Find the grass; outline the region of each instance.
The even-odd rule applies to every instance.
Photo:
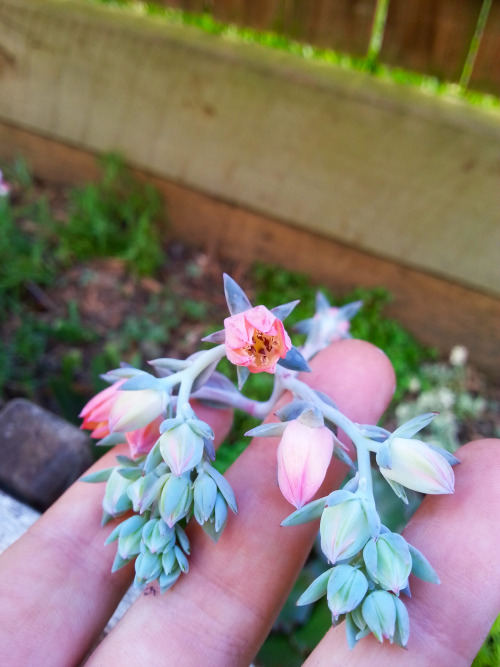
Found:
[[[193,13],[160,5],[153,2],[144,2],[140,0],[87,0],[87,2],[106,6],[139,15],[156,17],[173,24],[192,26],[209,33],[231,40],[254,44],[290,53],[308,60],[315,60],[346,69],[367,72],[383,80],[390,81],[398,85],[412,86],[426,93],[463,101],[468,104],[488,110],[500,110],[500,98],[467,88],[468,77],[462,77],[462,84],[444,81],[436,77],[409,71],[401,68],[385,65],[378,60],[385,21],[384,10],[388,0],[380,0],[380,9],[366,57],[355,56],[299,42],[277,32],[263,31],[223,23],[215,19],[208,13]],[[465,67],[471,67],[468,61]]]

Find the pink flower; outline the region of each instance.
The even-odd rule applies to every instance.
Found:
[[[141,389],[143,390],[123,391],[119,391],[114,400],[109,416],[109,428],[111,432],[126,432],[140,429],[146,426],[160,415],[164,410],[166,406],[167,398],[162,392],[151,389]]]
[[[82,429],[91,430],[91,437],[100,439],[105,437],[110,434],[109,423],[109,415],[116,399],[119,388],[126,380],[120,380],[97,394],[87,403],[79,414],[84,420],[80,428]]]
[[[297,508],[301,507],[312,498],[322,484],[332,457],[334,445],[331,431],[326,426],[314,427],[308,426],[294,419],[287,425],[277,450],[278,464],[278,483],[281,491],[286,499]]]
[[[233,364],[247,367],[250,372],[264,372],[274,373],[278,360],[285,358],[292,345],[289,337],[284,328],[283,323],[264,306],[258,306],[224,319],[226,355]]]
[[[123,379],[113,384],[96,395],[85,405],[79,416],[83,418],[82,429],[91,430],[91,437],[101,439],[107,436],[113,431],[126,431],[126,439],[133,457],[148,453],[159,437],[159,427],[164,418],[157,411],[163,409],[161,394],[148,390],[120,392],[120,386],[127,380]],[[122,428],[117,428],[116,424],[120,425]]]
[[[161,414],[146,426],[126,434],[126,439],[130,449],[131,455],[134,458],[141,455],[147,454],[152,448],[160,437],[159,428],[164,418]]]

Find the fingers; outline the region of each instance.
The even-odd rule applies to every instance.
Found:
[[[365,664],[371,667],[420,667],[424,665],[452,665],[456,667],[468,667],[477,653],[500,609],[500,581],[498,577],[498,517],[500,513],[500,492],[498,484],[500,473],[500,440],[484,440],[470,443],[457,451],[461,464],[455,467],[456,479],[455,494],[445,496],[428,496],[404,532],[405,538],[426,556],[437,572],[442,584],[438,586],[411,577],[412,599],[403,598],[410,614],[410,638],[407,651],[387,643],[380,646],[373,636],[363,639],[351,653],[348,649],[343,625],[330,630],[305,664],[310,667],[331,665],[331,656],[335,654],[338,664],[360,667]]]
[[[101,665],[113,660],[124,666],[146,662],[177,665],[248,665],[270,628],[308,554],[318,528],[317,523],[282,529],[279,524],[293,509],[281,496],[276,483],[276,438],[254,440],[228,472],[227,476],[235,491],[239,507],[239,516],[231,519],[219,543],[214,546],[199,528],[192,531],[193,553],[188,576],[182,578],[167,595],[147,595],[140,598],[90,659],[89,665]],[[314,387],[328,393],[356,421],[376,421],[392,396],[394,385],[393,371],[386,357],[372,346],[359,341],[344,341],[333,346],[313,360],[310,382]],[[345,473],[341,466],[331,466],[329,485],[338,485]]]
[[[104,542],[113,525],[100,528],[104,485],[76,482],[30,529],[24,536],[2,554],[0,561],[0,665],[67,665],[80,662],[92,647],[133,579],[133,565],[128,566],[111,575],[111,569],[116,550],[114,545],[105,547]],[[208,420],[217,432],[219,442],[228,430],[231,420],[231,410],[214,411],[198,406],[199,414]],[[119,446],[104,456],[90,470],[95,470],[116,465],[116,453],[128,454],[128,446]]]

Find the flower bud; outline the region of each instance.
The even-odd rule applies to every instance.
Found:
[[[209,475],[204,472],[201,472],[196,479],[194,483],[194,514],[197,521],[201,525],[208,520],[214,511],[217,495],[217,486],[214,480]]]
[[[270,311],[266,307],[261,305],[229,317],[224,320],[226,354],[229,360],[235,365],[247,367],[250,372],[256,373],[265,371],[271,373],[275,372],[276,365],[280,358],[284,359],[292,346],[290,339],[284,328],[283,323]]]
[[[143,389],[141,390],[130,390],[119,391],[115,397],[113,405],[109,414],[109,430],[112,432],[120,432],[124,433],[145,427],[158,417],[162,413],[165,408],[167,399],[163,392],[152,389]]]
[[[166,475],[159,477],[153,471],[151,473],[141,476],[128,487],[127,494],[132,502],[134,511],[141,514],[150,507],[157,497],[160,492],[162,486],[166,479]]]
[[[160,437],[159,444],[161,453],[164,459],[172,471],[174,475],[179,476],[192,469],[200,462],[203,455],[204,446],[204,442],[202,437],[194,432],[186,422],[164,432]]]
[[[107,482],[103,502],[103,509],[106,514],[113,516],[117,516],[132,507],[132,502],[127,494],[128,489],[131,484],[131,480],[125,478],[119,473],[117,469],[114,469],[111,474]]]
[[[390,449],[391,460],[388,468],[380,467],[381,474],[387,479],[398,483],[408,488],[422,493],[433,494],[441,494],[454,493],[454,475],[452,467],[444,457],[425,443],[419,440],[396,437],[388,439],[387,443]]]
[[[395,596],[385,591],[377,590],[368,595],[364,601],[362,607],[362,611],[363,617],[368,626],[377,639],[382,642],[385,637],[391,639],[394,637],[396,620],[396,609],[394,602]]]
[[[371,593],[365,598],[361,609],[364,620],[371,631],[381,643],[384,638],[389,639],[391,643],[395,642],[404,647],[407,644],[409,636],[409,620],[408,613],[404,604],[399,598],[389,592],[377,590]]]
[[[370,537],[370,531],[368,521],[361,500],[352,493],[352,498],[330,507],[326,507],[323,511],[320,524],[321,546],[323,552],[331,563],[349,558],[357,554],[364,546]]]
[[[191,509],[191,505],[193,498],[193,493],[191,483],[188,477],[182,476],[169,475],[164,485],[159,504],[159,508],[161,516],[168,526],[172,528],[176,522],[185,517]]]
[[[124,521],[121,526],[118,542],[118,552],[121,558],[125,560],[129,559],[139,554],[143,528],[145,524],[145,518],[135,515]]]
[[[297,420],[293,420],[287,425],[277,450],[278,468],[278,482],[281,492],[288,501],[299,509],[312,498],[322,484],[332,457],[334,445],[331,431],[326,426],[311,427]]]
[[[328,581],[327,590],[327,600],[334,619],[338,620],[339,615],[349,612],[356,608],[362,601],[368,589],[368,581],[361,571],[347,564],[341,564],[334,567]]]
[[[94,396],[83,408],[79,416],[83,418],[82,429],[92,430],[91,437],[96,438],[103,438],[109,435],[110,431],[108,422],[110,413],[118,395],[120,386],[127,380],[123,379],[111,385]]]
[[[162,565],[162,559],[160,554],[153,554],[146,549],[137,556],[135,563],[135,569],[136,575],[134,585],[139,588],[143,586],[144,584],[149,583],[159,577],[163,570]]]
[[[371,539],[366,545],[363,551],[363,556],[367,570],[371,578],[383,588],[391,591],[398,595],[400,590],[405,588],[408,583],[408,579],[412,566],[412,558],[406,540],[400,535],[393,533],[384,533],[376,539]]]
[[[174,529],[167,526],[167,524],[161,519],[151,519],[144,527],[142,534],[142,540],[146,548],[153,553],[161,553],[171,548],[175,544],[176,538]]]

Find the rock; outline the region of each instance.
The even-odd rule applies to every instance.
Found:
[[[89,466],[93,461],[88,436],[70,423],[24,399],[14,399],[7,404],[0,413],[0,487],[7,492],[38,510],[43,511],[55,501]]]

